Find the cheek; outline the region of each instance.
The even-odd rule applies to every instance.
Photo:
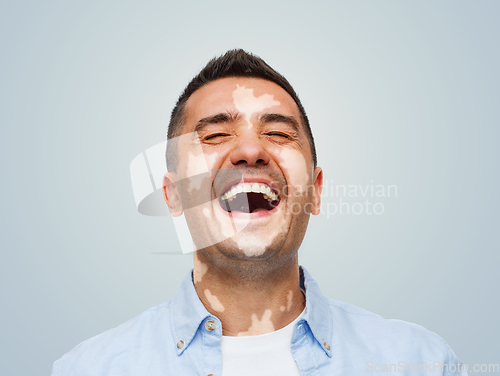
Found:
[[[222,152],[216,151],[212,151],[210,152],[205,152],[205,156],[206,164],[209,170],[216,168],[216,164],[221,158],[223,154]]]
[[[281,148],[275,152],[278,162],[284,173],[287,180],[287,183],[291,189],[303,191],[310,183],[311,176],[310,175],[310,169],[306,160],[301,152],[291,148]]]
[[[193,132],[182,136],[179,142],[179,150],[187,150],[186,155],[186,162],[185,171],[179,171],[180,174],[185,173],[185,177],[191,177],[208,172],[207,164],[205,158],[204,153],[201,147],[200,141],[196,133]],[[183,159],[183,156],[179,155],[180,159]],[[187,147],[182,147],[185,143]]]
[[[177,145],[178,158],[179,162],[178,169],[178,174],[181,179],[187,178],[208,172],[207,164],[205,158],[197,133],[192,132],[180,136],[175,139],[175,141],[170,141]]]
[[[211,175],[206,175],[216,168],[221,154],[217,152],[208,153],[200,149],[201,150],[191,150],[186,153],[186,160],[185,167],[180,173],[183,178],[191,178],[189,183],[188,192],[191,193],[195,190],[201,190],[201,184]],[[204,176],[206,178],[200,179]]]
[[[199,151],[191,152],[193,151],[188,151],[187,156],[187,160],[185,172],[186,177],[196,176],[196,175],[208,172],[208,168],[207,163],[205,159],[204,153]]]
[[[207,166],[203,155],[204,154],[196,151],[188,151],[184,160],[185,162],[178,167],[178,172],[179,180],[183,181],[180,189],[186,189],[188,194],[190,194],[201,189],[202,184],[203,180],[195,177],[208,172]],[[183,192],[181,191],[178,193],[183,197]],[[188,183],[186,186],[186,182]]]

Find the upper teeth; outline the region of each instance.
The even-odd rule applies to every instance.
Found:
[[[242,193],[243,192],[248,193],[252,192],[257,193],[262,193],[265,198],[269,201],[275,201],[278,197],[276,193],[274,193],[268,185],[259,183],[240,183],[235,185],[224,194],[222,195],[222,199],[230,201],[234,199],[238,193]]]

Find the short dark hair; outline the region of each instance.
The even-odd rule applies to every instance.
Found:
[[[185,105],[190,96],[197,90],[203,86],[211,82],[222,78],[231,77],[248,77],[261,78],[275,83],[282,87],[294,100],[297,105],[301,115],[301,120],[310,144],[313,162],[315,167],[317,164],[316,150],[314,140],[308,119],[305,111],[295,91],[286,78],[269,66],[264,60],[257,56],[240,49],[228,50],[224,55],[211,59],[198,75],[194,77],[181,94],[171,114],[167,135],[167,139],[171,140],[181,135],[185,120]],[[169,171],[176,168],[177,163],[177,151],[176,142],[168,141],[167,145],[166,158]]]

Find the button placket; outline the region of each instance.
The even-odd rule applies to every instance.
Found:
[[[208,376],[220,375],[222,372],[221,365],[222,367],[221,357],[220,338],[222,335],[222,328],[218,319],[213,316],[208,316],[202,327],[203,335],[203,366],[204,374]]]

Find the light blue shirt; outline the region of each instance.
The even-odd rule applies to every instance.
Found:
[[[306,314],[296,323],[291,343],[291,351],[302,375],[346,376],[403,374],[412,375],[466,375],[466,371],[460,372],[461,364],[451,349],[442,338],[418,325],[398,320],[388,320],[352,305],[329,299],[322,295],[318,285],[305,269],[301,267],[301,287],[306,291]],[[199,299],[195,290],[191,271],[184,279],[174,299],[144,312],[125,323],[81,343],[54,363],[52,376],[122,376],[209,375],[220,376],[222,365],[221,345],[222,327],[219,319],[208,312]]]

